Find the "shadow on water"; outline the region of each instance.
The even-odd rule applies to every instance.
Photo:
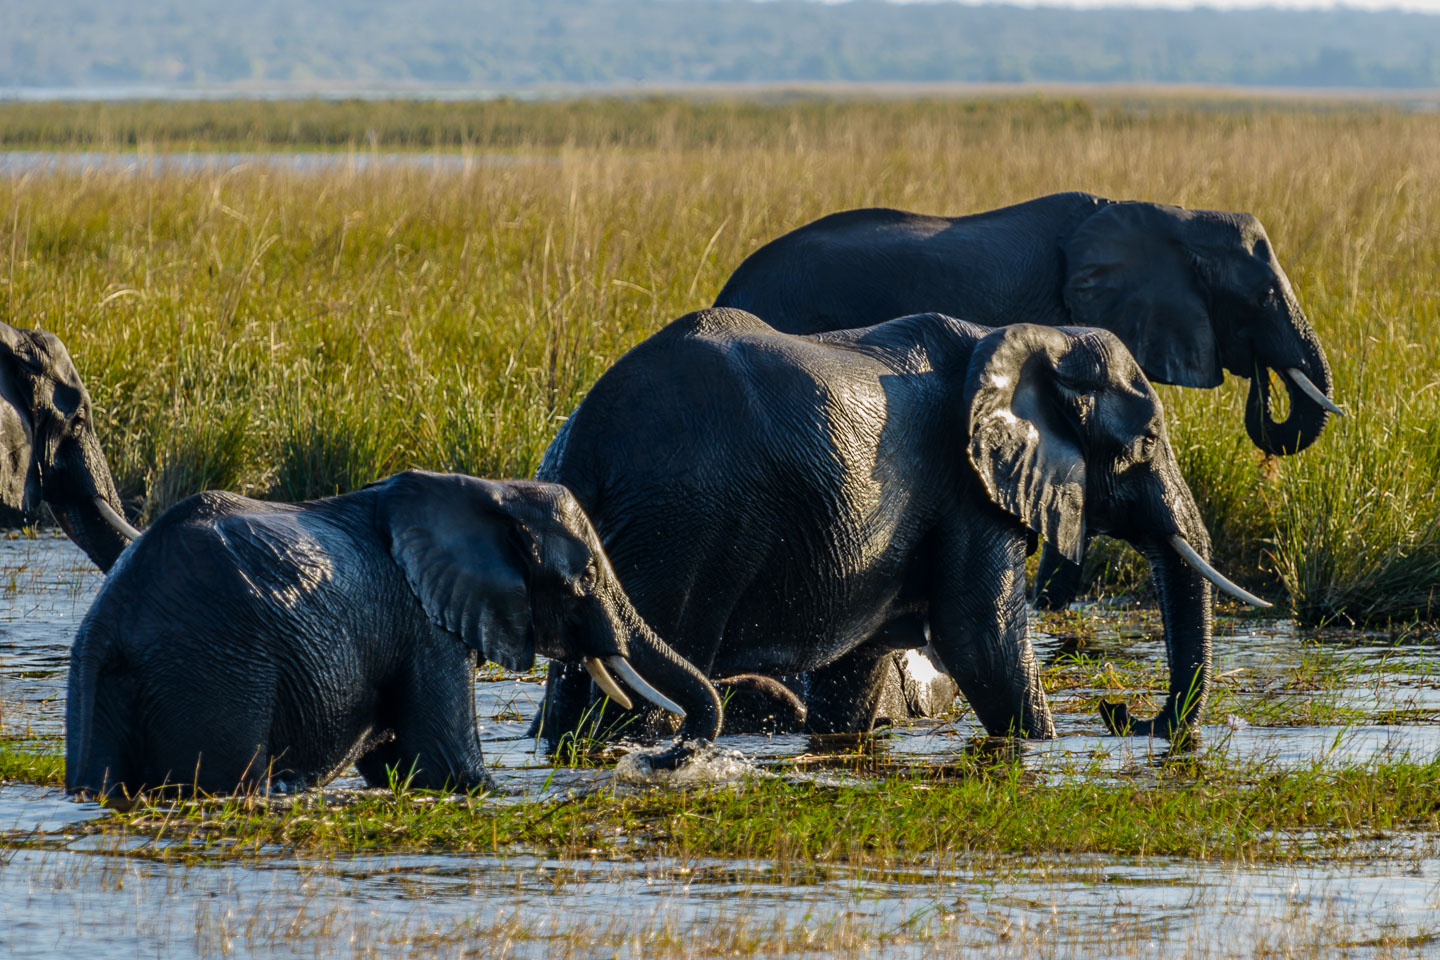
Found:
[[[1398,834],[1346,862],[1282,866],[1094,856],[968,861],[962,854],[929,870],[883,871],[810,863],[648,859],[577,861],[461,853],[306,858],[262,849],[241,858],[134,857],[116,839],[84,834],[83,824],[105,813],[40,787],[10,783],[0,795],[0,955],[69,957],[97,944],[120,945],[126,955],[553,956],[725,955],[904,956],[1043,954],[1065,956],[1119,956],[1320,953],[1341,947],[1364,954],[1423,947],[1440,929],[1440,851],[1432,840]],[[865,737],[741,736],[723,738],[718,756],[759,776],[858,783],[898,776],[948,780],[1019,773],[1026,780],[1151,775],[1168,763],[1262,762],[1282,766],[1436,754],[1440,680],[1435,647],[1362,636],[1325,644],[1276,622],[1222,621],[1215,643],[1223,721],[1206,726],[1195,750],[1177,758],[1163,742],[1107,737],[1092,702],[1163,689],[1159,632],[1142,615],[1105,613],[1083,643],[1036,629],[1037,652],[1067,680],[1054,695],[1060,738],[1026,746],[985,737],[965,710]],[[0,540],[0,737],[14,742],[57,741],[62,737],[67,653],[71,638],[101,578],[67,541],[48,536]],[[539,672],[520,678],[486,671],[475,688],[485,754],[508,804],[588,791],[613,783],[610,767],[556,768],[524,734],[543,689]]]

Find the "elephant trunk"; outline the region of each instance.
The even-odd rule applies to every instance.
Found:
[[[1175,738],[1196,721],[1207,700],[1210,688],[1212,623],[1210,579],[1227,591],[1244,593],[1208,565],[1209,537],[1193,499],[1172,462],[1160,471],[1144,505],[1136,505],[1140,513],[1155,512],[1144,525],[1152,534],[1133,543],[1144,553],[1150,565],[1153,585],[1161,611],[1169,674],[1167,699],[1157,716],[1143,721],[1130,717],[1124,704],[1101,703],[1101,717],[1112,733]],[[1245,594],[1252,602],[1265,602]]]
[[[1317,338],[1296,305],[1289,310],[1293,317],[1291,324],[1300,343],[1288,345],[1283,351],[1268,351],[1257,348],[1247,400],[1245,418],[1246,430],[1255,445],[1268,454],[1282,456],[1299,453],[1320,437],[1331,413],[1341,413],[1333,398],[1331,373],[1324,353]],[[1289,413],[1285,421],[1276,423],[1271,414],[1270,375],[1272,368],[1280,376],[1288,395]]]
[[[103,572],[108,572],[131,541],[140,533],[125,520],[119,497],[97,437],[88,431],[81,439],[67,443],[45,475],[44,496],[62,529]]]
[[[1152,580],[1161,608],[1169,671],[1169,688],[1164,706],[1154,718],[1143,720],[1131,719],[1124,704],[1102,703],[1102,717],[1112,734],[1150,736],[1172,739],[1192,725],[1205,705],[1210,691],[1212,612],[1211,594],[1206,579],[1169,544],[1149,546],[1144,552],[1152,568]]]
[[[702,672],[678,654],[652,631],[627,598],[617,598],[617,613],[628,634],[628,653],[625,659],[642,680],[633,680],[622,673],[621,678],[637,693],[654,702],[660,702],[637,687],[639,683],[652,684],[664,698],[673,701],[666,709],[680,708],[685,718],[683,733],[686,738],[713,741],[720,733],[723,721],[723,708],[718,692]],[[624,661],[619,658],[612,658],[607,662],[618,669]]]

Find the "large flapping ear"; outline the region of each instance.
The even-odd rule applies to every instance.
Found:
[[[1065,408],[1066,389],[1057,376],[1057,366],[1069,345],[1068,336],[1053,328],[1024,324],[999,329],[980,342],[971,358],[965,395],[969,398],[969,457],[993,501],[1031,529],[1040,533],[1066,557],[1077,562],[1083,556],[1084,536],[1085,463],[1078,422]]]
[[[1144,202],[1111,203],[1082,222],[1065,243],[1066,274],[1062,293],[1074,324],[1108,329],[1120,338],[1152,381],[1191,387],[1215,387],[1223,378],[1200,255],[1185,240],[1195,213],[1184,208]]]
[[[511,670],[524,671],[534,666],[535,634],[530,585],[535,558],[533,538],[506,504],[502,485],[472,477],[411,471],[386,480],[379,522],[389,528],[392,556],[430,619],[491,660]]]

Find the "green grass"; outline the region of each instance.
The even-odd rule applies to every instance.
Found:
[[[202,857],[279,847],[313,856],[437,848],[455,852],[527,851],[555,857],[771,859],[780,865],[818,862],[898,868],[939,856],[1012,856],[1046,852],[1279,861],[1342,857],[1356,852],[1354,843],[1382,832],[1440,831],[1440,761],[1394,760],[1334,768],[1320,765],[1288,771],[1261,766],[1236,769],[1183,758],[1115,778],[1086,777],[1046,784],[1014,763],[992,763],[980,752],[944,768],[847,787],[766,778],[703,791],[598,792],[567,800],[520,804],[496,803],[481,795],[449,797],[417,792],[326,796],[313,793],[292,802],[239,797],[137,807],[94,822],[87,829],[105,835],[143,835],[167,841],[146,848],[162,858]]]
[[[392,167],[301,173],[258,165],[222,172],[32,174],[0,180],[0,319],[53,329],[67,341],[99,407],[100,430],[124,496],[148,515],[205,486],[286,499],[344,491],[409,465],[503,477],[529,475],[560,420],[620,353],[671,319],[709,302],[735,264],[762,242],[834,209],[880,204],[947,214],[981,210],[1065,188],[1255,213],[1265,224],[1334,366],[1337,398],[1351,412],[1301,457],[1265,461],[1242,433],[1243,382],[1205,393],[1162,388],[1180,461],[1205,515],[1222,569],[1290,606],[1304,623],[1433,619],[1440,574],[1440,395],[1432,376],[1440,366],[1440,193],[1440,117],[1361,106],[1116,99],[858,100],[783,97],[766,100],[594,100],[539,104],[263,103],[0,105],[0,145],[12,148],[453,149],[477,159],[463,170]],[[1129,550],[1098,551],[1103,590],[1130,590],[1139,569]],[[516,162],[497,165],[481,155],[511,153]]]
[[[17,781],[48,786],[62,786],[64,782],[64,758],[63,753],[19,746],[0,740],[0,782]]]

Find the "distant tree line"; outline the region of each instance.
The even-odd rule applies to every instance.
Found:
[[[1393,11],[1175,10],[1083,10],[946,3],[898,4],[867,0],[829,5],[801,0],[413,0],[254,0],[241,4],[204,0],[117,3],[112,0],[0,0],[0,87],[39,87],[153,85],[321,86],[458,85],[512,89],[537,84],[868,82],[1036,82],[1215,83],[1252,85],[1425,87],[1440,84],[1440,16]]]

